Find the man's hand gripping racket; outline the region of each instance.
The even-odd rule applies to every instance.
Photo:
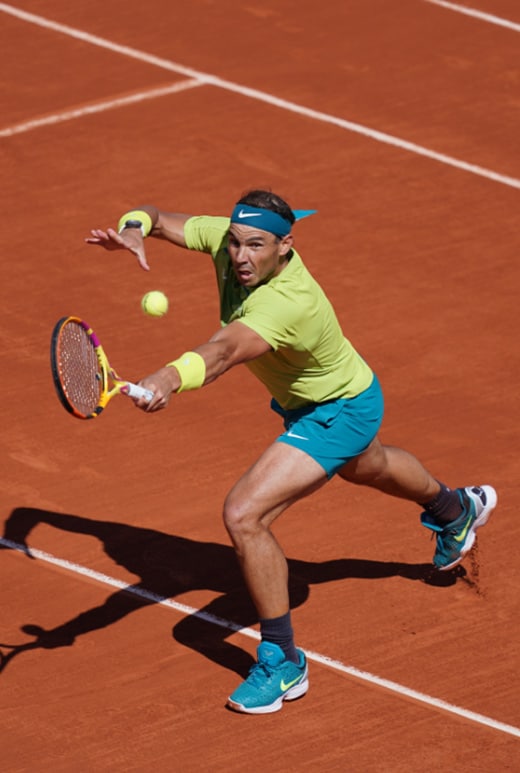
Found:
[[[70,316],[61,318],[55,325],[51,340],[51,366],[54,383],[59,398],[65,409],[80,419],[88,419],[97,417],[116,394],[125,394],[136,399],[144,398],[148,403],[152,400],[154,393],[135,384],[121,379],[110,364],[98,337],[86,322],[77,317]]]

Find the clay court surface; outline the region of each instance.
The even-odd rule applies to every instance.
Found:
[[[25,0],[17,7],[0,3],[2,79],[0,218],[3,232],[2,351],[1,618],[0,767],[7,773],[137,771],[338,771],[400,773],[446,770],[497,773],[520,770],[518,437],[520,193],[520,8],[517,0],[474,0],[480,16],[424,0],[343,0],[324,5],[306,0],[175,0],[80,2]],[[419,508],[336,480],[287,512],[274,528],[289,560],[296,641],[309,655],[311,688],[306,696],[273,715],[252,717],[226,711],[225,699],[246,674],[256,651],[258,629],[219,513],[230,486],[281,430],[266,391],[241,367],[207,388],[177,397],[166,412],[146,416],[121,396],[96,421],[82,422],[65,413],[53,393],[48,354],[51,329],[60,317],[75,313],[92,324],[121,374],[136,380],[208,338],[219,326],[211,259],[157,242],[147,242],[151,273],[142,272],[130,256],[85,245],[90,228],[114,226],[122,213],[142,202],[175,211],[226,215],[245,189],[268,186],[297,207],[320,211],[295,227],[297,249],[333,301],[346,334],[378,373],[387,397],[382,441],[409,449],[450,486],[490,483],[498,489],[499,507],[461,568],[440,576],[430,568],[434,545],[418,520]],[[172,307],[165,319],[146,318],[139,299],[150,288],[168,294]]]

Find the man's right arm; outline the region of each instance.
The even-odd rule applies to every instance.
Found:
[[[131,214],[130,224],[136,221],[145,221],[150,228],[146,228],[147,236],[163,239],[181,247],[187,247],[184,235],[184,225],[191,215],[179,213],[169,213],[158,210],[154,205],[142,205],[134,210],[130,210]],[[112,228],[91,230],[91,236],[85,240],[89,244],[97,245],[109,250],[126,249],[136,256],[141,267],[145,270],[149,270],[144,247],[144,237],[140,227],[129,227],[125,224],[118,231]],[[144,217],[139,218],[140,212]],[[126,216],[122,215],[121,221]]]
[[[152,228],[150,236],[168,241],[182,247],[187,247],[184,234],[184,223],[193,216],[192,215],[181,213],[171,213],[162,211],[151,205],[145,205],[137,208],[137,210],[144,211],[150,216],[152,223]]]

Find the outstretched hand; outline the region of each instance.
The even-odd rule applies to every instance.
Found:
[[[137,257],[139,265],[145,270],[150,270],[146,257],[144,246],[144,240],[140,230],[136,228],[126,229],[120,234],[113,229],[109,228],[105,231],[98,229],[91,229],[91,237],[85,239],[86,243],[100,246],[108,250],[128,250]]]

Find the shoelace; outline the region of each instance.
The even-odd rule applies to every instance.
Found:
[[[264,676],[270,678],[274,675],[275,668],[270,666],[263,662],[258,662],[251,666],[247,680],[249,682],[256,685],[261,681]]]

